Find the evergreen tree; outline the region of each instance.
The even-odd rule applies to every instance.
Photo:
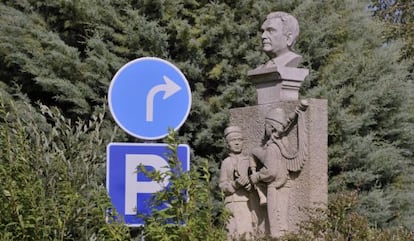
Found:
[[[296,15],[302,18],[302,33],[299,45],[306,53],[306,62],[313,70],[308,82],[307,96],[327,98],[329,102],[329,162],[330,192],[334,193],[349,189],[360,190],[362,202],[360,206],[361,212],[367,215],[372,224],[380,226],[399,225],[414,227],[413,211],[407,205],[413,197],[408,190],[412,187],[413,181],[411,177],[413,158],[413,115],[412,110],[414,89],[409,70],[411,60],[400,60],[402,45],[400,41],[384,42],[381,37],[384,26],[370,17],[371,12],[367,10],[368,3],[353,1],[308,1],[295,9]]]
[[[330,192],[334,193],[349,189],[358,189],[361,193],[360,211],[368,216],[371,224],[382,226],[397,225],[414,226],[413,212],[410,207],[414,197],[410,194],[413,186],[413,152],[414,148],[412,78],[408,70],[412,64],[410,56],[400,50],[404,47],[398,37],[385,41],[382,37],[385,26],[371,16],[370,1],[342,0],[321,1],[277,0],[210,1],[202,0],[128,0],[110,1],[0,0],[0,93],[4,99],[25,99],[35,107],[37,102],[57,107],[71,120],[90,119],[93,113],[101,113],[105,104],[108,87],[113,76],[120,67],[135,58],[151,56],[167,59],[179,67],[189,80],[193,95],[193,106],[188,120],[180,130],[179,142],[191,144],[196,160],[209,159],[214,184],[219,163],[224,156],[222,133],[228,121],[228,109],[255,104],[255,91],[246,76],[247,71],[265,61],[266,57],[260,51],[260,25],[267,13],[278,10],[290,12],[299,19],[301,30],[296,50],[305,57],[303,66],[312,70],[302,89],[302,96],[329,99],[329,160]],[[37,118],[44,118],[39,108],[36,112],[29,112]],[[115,140],[129,139],[119,131]],[[104,132],[111,133],[113,128],[105,125]],[[27,114],[24,108],[18,111],[20,115]]]
[[[372,7],[375,16],[377,16],[380,21],[386,22],[386,27],[385,31],[387,38],[395,39],[396,38],[403,38],[405,45],[403,49],[403,53],[404,53],[402,57],[407,58],[411,58],[414,53],[414,15],[413,13],[414,9],[414,5],[412,1],[408,0],[396,0],[390,1],[384,0],[372,1]]]

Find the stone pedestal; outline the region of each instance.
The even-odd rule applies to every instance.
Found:
[[[298,223],[306,219],[307,217],[304,211],[306,208],[323,207],[327,205],[328,197],[328,173],[327,140],[327,101],[318,99],[308,99],[309,106],[304,113],[307,132],[308,146],[308,156],[302,169],[300,172],[290,173],[291,180],[288,191],[289,195],[288,221],[288,231],[298,231]],[[282,101],[241,108],[235,108],[230,110],[230,125],[240,126],[243,131],[245,139],[245,149],[247,153],[262,143],[262,139],[264,136],[264,124],[266,115],[272,108],[282,108],[288,113],[293,113],[299,101]],[[258,209],[264,208],[257,206]]]
[[[298,92],[301,85],[303,81],[309,73],[308,69],[295,68],[291,67],[272,67],[270,68],[260,68],[248,71],[248,75],[252,82],[256,85],[257,97],[257,101],[259,105],[272,103],[276,101],[281,101],[298,100],[299,96]]]

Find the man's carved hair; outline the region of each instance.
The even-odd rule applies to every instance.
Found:
[[[278,11],[276,12],[271,12],[271,13],[267,15],[266,20],[270,19],[277,18],[281,19],[283,26],[283,33],[286,35],[291,34],[292,36],[292,45],[288,46],[291,50],[292,48],[296,42],[297,38],[299,34],[299,25],[297,19],[291,15],[285,12]]]

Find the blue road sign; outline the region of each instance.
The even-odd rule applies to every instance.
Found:
[[[150,214],[151,209],[149,203],[152,194],[169,185],[168,177],[163,183],[158,183],[150,179],[136,168],[141,164],[149,171],[154,170],[165,171],[170,169],[167,159],[168,155],[171,153],[166,144],[119,143],[110,143],[107,147],[107,175],[106,186],[113,205],[116,209],[118,213],[128,226],[142,226],[144,223],[143,219],[137,216],[137,214],[142,214],[146,215]],[[190,157],[189,146],[181,144],[177,149],[177,154],[184,171],[188,171],[190,167]]]
[[[191,107],[191,91],[188,82],[182,72],[174,65],[162,59],[151,57],[144,57],[132,61],[123,66],[116,74],[111,82],[108,94],[109,107],[113,117],[118,125],[129,134],[138,138],[150,140],[160,139],[166,136],[170,127],[176,130],[180,128],[187,118]]]

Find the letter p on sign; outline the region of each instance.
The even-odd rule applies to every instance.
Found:
[[[141,218],[136,215],[141,214],[150,214],[151,210],[149,203],[152,194],[161,190],[169,185],[169,179],[168,177],[161,183],[153,181],[139,173],[137,167],[141,165],[145,166],[147,170],[151,169],[163,172],[169,171],[170,167],[168,164],[168,156],[170,152],[166,144],[150,144],[128,143],[110,143],[107,148],[107,189],[113,205],[124,222],[129,226],[141,226],[145,223]],[[177,154],[184,171],[189,171],[189,147],[186,145],[179,145],[177,149]]]
[[[141,154],[126,154],[126,164],[125,185],[125,215],[135,215],[137,212],[137,202],[138,204],[137,195],[139,193],[154,193],[160,191],[169,184],[169,177],[166,177],[162,184],[154,181],[140,181],[137,177],[137,168],[140,164],[146,167],[150,166],[154,169],[164,173],[169,170],[169,165],[167,161],[163,158],[157,155]]]

